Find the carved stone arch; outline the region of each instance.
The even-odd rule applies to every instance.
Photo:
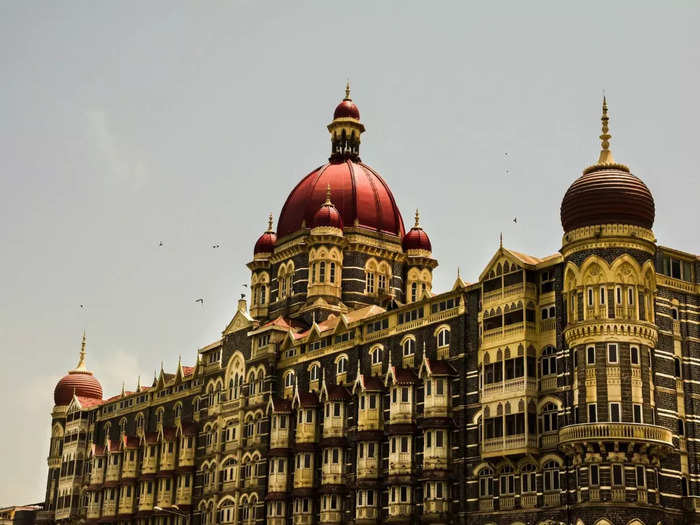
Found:
[[[518,403],[518,413],[523,412],[525,412],[525,403],[523,399],[520,399]]]
[[[499,348],[496,354],[496,361],[499,362],[503,360],[503,353],[501,349]],[[506,352],[508,352],[508,349],[506,349]]]
[[[485,461],[482,461],[482,462],[475,466],[472,472],[475,477],[480,475],[479,474],[485,469],[486,469],[493,473],[494,469],[492,465]]]
[[[505,260],[503,264],[503,270],[504,274],[510,272],[510,264],[508,260]]]
[[[499,416],[503,415],[503,405],[502,403],[498,403],[497,408],[497,416]]]
[[[59,438],[64,436],[64,431],[63,427],[60,423],[56,422],[52,427],[52,430],[51,437],[55,438]]]
[[[229,385],[230,381],[234,375],[239,374],[243,377],[245,377],[245,359],[242,352],[236,350],[232,355],[227,365],[225,375],[225,384]]]
[[[576,289],[579,285],[580,276],[578,267],[576,265],[569,261],[566,266],[565,276],[564,283],[564,291],[569,292]]]
[[[509,347],[506,347],[504,353],[504,360],[507,360],[511,358],[511,352]]]
[[[580,273],[583,277],[583,285],[596,285],[611,281],[609,274],[609,266],[605,260],[600,257],[595,255],[591,255],[586,259],[582,265]]]
[[[225,495],[219,501],[217,507],[219,508],[223,507],[225,503],[230,502],[234,507],[236,504],[235,498],[231,495]]]
[[[511,414],[511,405],[510,401],[506,401],[505,404],[505,411],[504,409],[505,415],[507,415]]]
[[[491,417],[490,416],[490,408],[491,407],[487,406],[483,408],[484,419]]]
[[[264,271],[259,274],[258,279],[258,284],[268,284],[270,280],[269,273]]]
[[[633,518],[635,519],[630,520],[627,525],[645,525],[644,522],[637,518]]]
[[[376,271],[378,265],[377,261],[373,256],[366,261],[365,266],[365,270],[368,271]]]
[[[548,403],[553,403],[556,407],[559,412],[562,408],[562,401],[556,396],[550,395],[546,395],[538,400],[537,405],[537,413],[541,413],[544,406]]]
[[[483,362],[484,365],[486,365],[490,364],[490,356],[488,351],[484,353]]]
[[[496,266],[495,271],[497,276],[502,275],[503,271],[503,270],[501,262],[498,262]]]
[[[564,465],[564,461],[559,455],[552,453],[548,453],[550,454],[546,454],[540,458],[539,463],[541,469],[547,462],[553,461],[558,464],[560,468]]]
[[[614,525],[610,521],[604,518],[601,518],[594,523],[594,525]]]
[[[420,272],[418,268],[414,267],[409,270],[407,277],[407,281],[418,281],[420,277]]]

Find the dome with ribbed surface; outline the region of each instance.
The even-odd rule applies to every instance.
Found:
[[[334,119],[343,118],[352,118],[360,121],[360,115],[359,110],[355,103],[348,99],[345,99],[339,103],[334,112]]]
[[[637,226],[648,229],[652,228],[655,216],[655,207],[653,197],[647,186],[624,165],[616,163],[610,150],[610,138],[607,99],[603,97],[602,116],[601,152],[597,163],[585,169],[583,173],[568,189],[562,201],[560,211],[562,225],[565,233],[583,227],[606,224],[620,224]]]
[[[637,177],[620,169],[614,168],[607,169],[601,165],[601,169],[585,173],[570,186],[563,199],[561,206],[561,220],[564,231],[568,232],[581,227],[604,224],[626,224],[651,229],[655,219],[655,206],[653,197],[647,186]]]
[[[101,384],[86,367],[85,360],[86,350],[85,352],[86,340],[85,334],[83,334],[79,362],[75,369],[72,370],[59,381],[54,390],[54,400],[56,406],[61,406],[68,405],[71,401],[74,395],[80,397],[101,400],[103,393]]]

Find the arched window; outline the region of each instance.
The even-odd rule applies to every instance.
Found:
[[[506,466],[501,470],[500,477],[500,495],[507,495],[514,494],[515,490],[515,478],[512,467]]]
[[[541,364],[541,370],[542,376],[556,375],[557,371],[556,349],[550,346],[545,348],[542,355]]]
[[[293,387],[295,383],[295,376],[294,372],[291,372],[286,375],[285,380],[285,387]]]
[[[558,464],[554,461],[549,461],[544,464],[544,470],[543,474],[544,482],[544,491],[556,491],[560,489],[560,483],[559,468]]]
[[[536,474],[536,469],[535,465],[531,464],[526,464],[521,470],[521,493],[525,494],[528,493],[533,493],[537,491]]]
[[[316,364],[317,365],[313,365],[310,369],[310,373],[309,375],[310,381],[317,381],[319,380],[320,372],[320,366]]]
[[[542,413],[542,433],[556,432],[558,429],[558,418],[557,414],[558,410],[554,403],[549,402],[544,405]]]
[[[261,284],[263,285],[260,285],[259,296],[259,304],[263,306],[266,302],[266,298],[267,288],[265,284]]]
[[[492,482],[493,476],[493,471],[488,468],[482,468],[479,473],[479,497],[484,498],[491,497],[493,494]]]
[[[442,347],[449,346],[450,342],[450,329],[444,328],[438,332],[437,337],[437,344],[438,348]]]
[[[371,294],[375,293],[375,275],[372,271],[368,270],[366,270],[366,289],[367,293]]]
[[[224,462],[222,473],[222,480],[224,483],[234,481],[235,479],[235,469],[237,465],[235,458],[230,458]]]
[[[347,357],[342,357],[337,361],[336,368],[336,373],[339,374],[347,372],[347,364],[348,360]]]
[[[182,413],[182,405],[179,403],[175,405],[174,414],[175,414],[175,418],[180,418]]]
[[[672,319],[674,320],[678,320],[679,319],[679,315],[678,310],[675,306],[671,310]]]
[[[371,362],[373,365],[380,364],[382,361],[381,348],[376,348],[371,351]]]
[[[415,347],[416,343],[414,339],[410,338],[404,341],[403,346],[403,355],[406,356],[410,356],[415,354]]]
[[[136,418],[136,426],[137,430],[142,431],[144,428],[144,415],[141,413],[139,413]]]
[[[416,302],[417,300],[417,291],[418,287],[416,282],[413,282],[411,285],[411,297],[410,301],[412,302]]]

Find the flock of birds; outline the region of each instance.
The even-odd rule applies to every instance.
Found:
[[[195,303],[199,303],[202,307],[204,304],[204,298],[198,298],[194,300]],[[213,249],[217,249],[221,247],[221,243],[216,243],[210,246]],[[509,156],[508,152],[505,152],[504,156],[507,164],[508,164]],[[507,166],[505,169],[505,174],[507,177],[510,173],[510,170]],[[158,241],[158,247],[164,247],[164,241]],[[513,219],[513,223],[517,224],[518,220],[517,215]],[[81,309],[85,309],[87,307],[82,303],[80,306]],[[242,286],[246,288],[249,286],[245,283]]]

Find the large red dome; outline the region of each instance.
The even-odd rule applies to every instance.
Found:
[[[367,229],[395,235],[402,238],[404,234],[404,224],[399,210],[389,187],[379,174],[365,164],[349,160],[335,163],[327,163],[309,174],[292,190],[283,207],[278,221],[277,234],[278,239],[302,229],[312,227],[314,216],[326,199],[327,187],[331,187],[333,204],[339,212],[345,227],[356,226]]]
[[[102,387],[99,381],[90,373],[72,371],[62,378],[56,386],[54,392],[54,400],[56,406],[68,405],[72,399],[74,392],[76,396],[102,400],[103,393]]]

